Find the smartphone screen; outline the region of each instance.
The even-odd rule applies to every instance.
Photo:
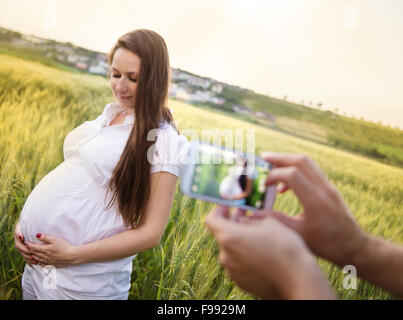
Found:
[[[185,167],[184,174],[181,181],[181,188],[183,193],[192,197],[229,206],[233,206],[242,208],[246,210],[259,210],[265,208],[271,208],[274,201],[275,191],[271,186],[269,189],[265,186],[265,182],[270,171],[271,167],[270,163],[254,155],[247,155],[241,152],[225,149],[218,146],[196,142],[198,143],[191,143],[191,149],[193,162]]]

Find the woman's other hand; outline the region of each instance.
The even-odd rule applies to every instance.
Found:
[[[20,222],[18,222],[15,227],[14,232],[14,237],[15,249],[21,254],[23,259],[28,265],[32,267],[33,264],[37,264],[36,263],[32,256],[32,252],[27,248],[24,241],[24,237],[22,233],[21,228]]]
[[[38,233],[36,238],[44,243],[42,244],[36,244],[28,242],[26,245],[32,251],[32,255],[35,260],[42,266],[51,265],[55,267],[64,267],[75,264],[76,259],[75,250],[76,247],[72,245],[66,240],[45,234]]]

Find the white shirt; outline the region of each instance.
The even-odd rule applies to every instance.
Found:
[[[113,170],[120,158],[134,123],[134,113],[126,116],[124,124],[108,126],[117,113],[123,110],[117,102],[106,104],[103,113],[94,120],[85,122],[73,130],[66,136],[63,147],[64,161],[41,180],[27,198],[20,216],[22,232],[26,241],[34,243],[44,243],[35,238],[37,233],[42,233],[65,239],[75,246],[102,239],[127,230],[117,208],[117,202],[108,210],[104,210],[112,196],[110,191],[105,199],[107,185]],[[38,265],[34,265],[34,270],[26,265],[22,281],[28,279],[38,299],[127,299],[130,283],[134,255],[120,260],[98,263],[90,263],[55,269],[56,273],[56,288],[51,290],[45,282],[50,281],[48,271]],[[157,141],[152,147],[157,151],[160,161],[151,165],[151,172],[166,171],[180,177],[183,168],[180,161],[171,156],[185,153],[190,144],[183,135],[179,135],[169,123],[161,121]]]

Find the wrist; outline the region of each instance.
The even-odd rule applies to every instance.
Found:
[[[335,299],[335,296],[320,268],[317,263],[315,258],[308,249],[300,254],[293,262],[293,267],[288,274],[282,281],[282,286],[278,289],[283,299],[297,300],[298,299]]]
[[[83,263],[83,261],[81,261],[81,250],[82,246],[78,245],[76,246],[72,246],[70,254],[70,261],[71,265],[78,265]]]
[[[357,268],[367,265],[367,261],[372,259],[371,253],[371,249],[372,251],[374,245],[375,237],[369,234],[363,234],[363,236],[361,244],[356,250],[354,253],[346,263],[346,264],[350,264],[356,267]]]
[[[339,261],[333,261],[341,267],[343,267],[346,265],[356,265],[360,264],[362,260],[368,256],[368,251],[370,248],[371,236],[363,231],[364,230],[359,229],[356,234],[354,238],[348,243],[346,245],[343,251],[342,257],[337,260]]]

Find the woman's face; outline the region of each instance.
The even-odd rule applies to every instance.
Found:
[[[140,72],[141,60],[136,54],[124,48],[118,48],[115,52],[113,57],[110,81],[111,87],[114,95],[120,105],[125,108],[129,108],[134,110],[135,98],[138,76]]]

